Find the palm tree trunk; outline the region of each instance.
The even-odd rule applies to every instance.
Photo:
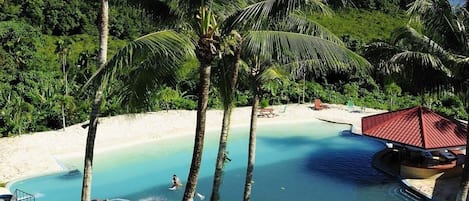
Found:
[[[65,89],[65,95],[68,95],[69,91],[68,93],[68,82],[66,68],[66,53],[63,53],[62,64],[63,68],[62,66],[63,69]]]
[[[307,75],[303,74],[303,81],[302,96],[302,102],[304,105],[305,101],[305,93],[306,83],[305,76]]]
[[[459,190],[458,192],[456,201],[467,201],[468,199],[467,200],[469,189],[469,166],[468,168],[469,160],[469,152],[468,154],[469,146],[469,122],[466,126],[466,133],[467,131],[466,138],[466,150],[464,166],[463,172],[461,177],[461,181],[459,186]],[[469,115],[469,107],[467,108],[466,109],[466,113],[468,113]]]
[[[82,186],[82,190],[81,201],[91,201],[91,192],[92,170],[93,164],[94,148],[94,144],[96,135],[98,119],[99,114],[99,110],[101,103],[102,91],[98,90],[95,95],[95,98],[92,106],[92,110],[90,116],[90,120],[87,138],[86,145],[86,149],[84,163],[83,181]]]
[[[390,100],[390,106],[389,111],[393,111],[393,97],[391,97]]]
[[[68,85],[66,69],[66,57],[65,53],[63,53],[62,58],[62,67],[64,79],[65,91],[65,95],[68,95]],[[65,109],[65,101],[62,105],[62,115],[63,131],[65,131],[66,124]]]
[[[220,186],[221,184],[224,165],[226,161],[226,150],[228,137],[230,128],[231,118],[232,113],[233,109],[232,104],[235,93],[236,88],[236,84],[238,79],[240,55],[240,48],[238,48],[236,52],[236,62],[233,69],[232,80],[231,78],[229,89],[229,94],[225,94],[230,101],[225,105],[221,132],[220,136],[219,147],[216,164],[211,197],[211,201],[216,201],[220,200]]]
[[[100,20],[100,24],[99,28],[100,28],[99,32],[100,36],[99,43],[100,41],[99,49],[99,53],[98,58],[100,66],[104,65],[106,63],[107,59],[108,39],[109,27],[108,29],[109,21],[108,11],[109,12],[108,0],[101,0],[101,5]]]
[[[199,89],[199,95],[197,117],[196,128],[196,132],[195,136],[193,153],[191,165],[183,198],[182,201],[192,201],[196,190],[197,182],[201,163],[202,157],[204,139],[205,131],[206,113],[208,100],[209,96],[210,78],[211,64],[211,59],[206,60],[202,59],[198,59],[201,61],[200,78],[201,81]]]
[[[100,86],[96,91],[90,115],[90,119],[87,138],[85,156],[84,163],[84,167],[82,189],[81,201],[90,201],[91,199],[92,170],[94,151],[94,144],[96,135],[98,119],[99,115],[99,110],[101,103],[102,93],[102,89]],[[98,58],[99,66],[102,67],[106,64],[107,56],[107,49],[108,31],[109,33],[108,24],[109,20],[108,15],[108,0],[101,0],[101,11],[99,15],[100,22],[99,31],[100,33]]]
[[[222,127],[219,144],[219,148],[216,163],[214,176],[212,192],[211,197],[211,201],[216,201],[220,200],[220,195],[219,191],[221,183],[224,165],[226,160],[226,153],[227,141],[229,133],[229,129],[231,121],[231,116],[233,108],[231,106],[227,106],[224,110],[223,120]]]
[[[63,131],[65,131],[66,124],[65,113],[65,105],[63,102],[61,108],[62,112],[61,110],[62,114],[62,119],[63,127]]]
[[[251,196],[252,182],[254,167],[255,162],[256,140],[257,118],[257,112],[259,105],[259,96],[257,88],[256,87],[254,91],[253,104],[251,114],[250,136],[249,137],[249,146],[248,159],[246,175],[244,194],[244,196],[243,200],[245,201],[249,201]]]

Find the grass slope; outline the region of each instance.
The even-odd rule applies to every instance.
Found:
[[[397,27],[405,25],[408,21],[407,16],[403,13],[388,14],[377,11],[369,11],[354,9],[338,10],[333,16],[318,16],[320,15],[310,16],[311,19],[319,23],[327,28],[335,34],[340,37],[348,35],[352,38],[359,40],[366,43],[377,40],[385,40],[389,38],[392,31]]]

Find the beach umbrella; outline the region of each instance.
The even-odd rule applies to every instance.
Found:
[[[411,149],[423,150],[453,149],[466,147],[466,126],[463,122],[443,116],[423,106],[419,106],[365,117],[362,118],[362,133],[366,136],[407,147]]]

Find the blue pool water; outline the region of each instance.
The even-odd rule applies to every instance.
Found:
[[[323,200],[332,201],[383,201],[408,200],[400,191],[400,187],[397,180],[382,173],[371,167],[371,159],[374,153],[382,149],[385,145],[362,136],[354,135],[344,132],[349,126],[333,124],[325,122],[304,122],[302,123],[284,124],[259,126],[258,132],[257,151],[252,200],[264,201],[284,201],[288,200],[301,201]],[[134,201],[147,200],[176,201],[181,199],[184,189],[169,191],[171,176],[176,173],[182,181],[186,180],[191,159],[193,139],[180,138],[164,139],[149,143],[99,154],[95,158],[92,191],[92,198],[122,198]],[[68,174],[64,172],[15,182],[10,186],[10,190],[19,189],[34,194],[38,201],[72,201],[80,199],[81,191],[82,174]],[[247,161],[248,127],[232,128],[228,146],[231,162],[227,163],[221,192],[222,200],[227,201],[242,200],[245,171]],[[203,161],[197,191],[209,199],[218,143],[218,135],[210,135],[206,137]],[[83,167],[81,159],[62,161],[69,166]]]

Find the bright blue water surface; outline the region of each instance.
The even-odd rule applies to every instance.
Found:
[[[364,137],[343,132],[350,126],[319,122],[301,123],[258,126],[257,151],[252,200],[263,201],[383,201],[408,200],[400,192],[400,187],[397,180],[377,171],[371,167],[372,155],[383,148],[383,144]],[[184,181],[187,177],[191,159],[193,139],[177,138],[175,139],[164,139],[145,144],[100,154],[95,157],[92,191],[92,198],[123,198],[134,201],[147,200],[175,201],[181,199],[184,189],[168,191],[172,175],[176,174]],[[11,191],[17,188],[37,195],[37,201],[70,201],[79,200],[81,193],[82,174],[69,175],[65,172],[16,182],[10,186]],[[248,142],[248,127],[233,128],[229,141],[229,155],[231,162],[227,163],[222,186],[222,200],[227,201],[242,200]],[[218,142],[217,134],[206,138],[204,156],[197,191],[206,196],[208,201],[210,195]],[[81,158],[63,162],[83,169]]]

